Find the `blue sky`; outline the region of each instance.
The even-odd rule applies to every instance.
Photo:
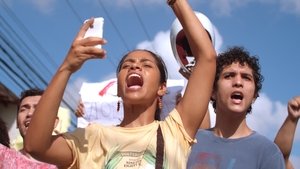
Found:
[[[149,0],[145,1],[137,0],[68,0],[64,1],[54,0],[0,0],[0,7],[1,23],[0,34],[14,42],[13,44],[32,67],[40,75],[32,75],[32,69],[26,69],[26,65],[19,63],[13,70],[23,69],[40,87],[46,87],[42,82],[38,82],[41,78],[48,82],[58,66],[62,61],[82,23],[87,18],[100,16],[104,17],[104,37],[108,40],[108,44],[103,47],[109,52],[106,60],[96,60],[88,61],[81,69],[73,75],[68,87],[68,92],[65,97],[72,105],[76,105],[79,89],[82,82],[98,82],[114,77],[116,66],[121,56],[129,50],[139,47],[153,48],[159,53],[166,58],[171,78],[181,78],[177,72],[178,67],[173,57],[169,41],[169,32],[171,24],[175,18],[170,8],[166,5],[165,0]],[[259,56],[263,74],[265,78],[260,97],[254,105],[253,113],[249,117],[249,125],[272,140],[287,114],[286,105],[290,98],[300,94],[300,85],[299,70],[300,58],[298,50],[300,46],[300,0],[212,0],[208,1],[190,0],[194,10],[202,12],[208,16],[218,30],[218,44],[217,49],[220,53],[229,46],[237,45],[245,47],[251,54]],[[0,80],[18,95],[22,89],[13,79],[13,75],[8,73],[1,62]],[[300,168],[300,132],[299,126],[296,133],[292,155],[292,160],[296,168]],[[0,57],[5,60],[10,60],[0,51]],[[17,34],[19,39],[14,41],[12,40]],[[3,39],[0,43],[3,46]],[[24,44],[31,49],[26,48]]]

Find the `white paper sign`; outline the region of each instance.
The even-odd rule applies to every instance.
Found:
[[[99,123],[105,125],[116,125],[120,124],[124,117],[122,101],[117,95],[117,79],[112,79],[97,83],[83,83],[82,88],[81,86],[80,92],[81,98],[84,105],[85,110],[85,114],[82,118],[78,118],[78,122],[77,127],[84,127],[91,123]],[[164,119],[175,106],[176,102],[176,96],[181,93],[184,85],[184,80],[167,80],[167,93],[163,97],[163,107],[161,115],[161,119]],[[117,112],[118,100],[120,103],[120,110]]]

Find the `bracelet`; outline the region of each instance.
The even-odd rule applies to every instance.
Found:
[[[171,6],[177,1],[175,0],[167,0],[167,4],[170,6]]]

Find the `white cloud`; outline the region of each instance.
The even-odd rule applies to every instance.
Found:
[[[104,3],[109,3],[109,4],[124,8],[131,8],[133,5],[138,6],[138,5],[141,6],[148,6],[149,8],[149,5],[163,5],[161,4],[165,5],[166,4],[165,1],[157,0],[149,0],[145,1],[137,0],[129,0],[131,1],[125,0],[105,0],[106,2]]]
[[[288,114],[287,109],[287,105],[283,103],[276,101],[272,101],[266,94],[262,93],[258,99],[256,101],[253,106],[252,114],[249,114],[247,118],[248,123],[250,127],[268,138],[273,141],[279,129],[283,123]],[[295,168],[300,168],[300,156],[299,156],[292,154],[290,159],[292,162]],[[299,147],[300,133],[296,131],[300,130],[300,126],[298,125],[296,130],[294,141],[293,150],[295,153],[295,146]]]
[[[213,25],[214,26],[215,40],[215,49],[217,53],[221,52],[221,50],[223,43],[223,39],[220,33],[219,32],[217,27]]]
[[[245,6],[249,4],[250,3],[258,3],[266,5],[276,5],[284,12],[293,14],[300,15],[300,1],[298,0],[213,0],[209,2],[211,7],[217,14],[221,15],[225,15],[227,16],[231,14],[233,10],[237,9],[235,8],[240,8]]]
[[[280,0],[279,5],[280,3],[280,9],[283,11],[288,13],[300,15],[300,1],[298,0]]]
[[[295,169],[299,169],[300,167],[300,156],[291,156],[290,159],[293,165],[293,166]]]
[[[153,51],[154,51],[162,57],[166,64],[169,75],[169,78],[174,79],[182,79],[182,76],[178,73],[179,67],[173,55],[170,42],[170,31],[161,31],[156,34],[153,41],[144,41],[138,44],[137,47],[139,49],[147,49]]]
[[[56,0],[30,0],[29,2],[33,4],[37,9],[43,13],[49,13],[53,11],[55,7]]]
[[[246,5],[247,3],[251,1],[252,0],[212,0],[211,2],[210,0],[210,5],[214,11],[221,15],[230,15],[233,9],[238,8]]]
[[[148,49],[154,51],[160,55],[164,60],[166,64],[169,74],[169,78],[174,79],[182,79],[182,75],[178,73],[179,67],[179,66],[176,61],[172,51],[170,40],[170,31],[161,31],[156,34],[153,40],[154,41],[144,41],[138,44],[137,47],[139,49]],[[214,25],[215,31],[215,46],[217,53],[218,51],[219,53],[223,43],[223,39],[218,30]]]
[[[278,130],[285,119],[287,115],[287,110],[285,105],[279,102],[273,102],[268,98],[266,94],[262,93],[260,96],[253,105],[253,109],[251,114],[248,115],[247,120],[248,118],[248,123],[250,127],[257,131],[273,140]]]
[[[262,93],[260,96],[256,101],[253,106],[252,114],[248,115],[248,121],[250,126],[257,131],[273,140],[276,136],[277,132],[283,123],[286,118],[288,114],[287,109],[287,104],[276,101],[272,101],[266,94]],[[296,131],[294,142],[296,142],[300,140],[300,133]],[[299,124],[297,127],[297,131],[299,131],[300,129]]]

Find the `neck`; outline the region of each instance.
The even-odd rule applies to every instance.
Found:
[[[146,125],[152,123],[154,120],[156,108],[156,106],[157,105],[153,104],[149,106],[131,105],[125,105],[124,103],[124,118],[120,125],[122,127],[137,127]]]
[[[249,136],[252,132],[252,131],[248,126],[246,122],[246,115],[235,116],[231,115],[226,115],[226,114],[222,112],[216,115],[216,124],[214,128],[213,127],[214,134],[220,137],[233,139],[238,138]]]
[[[30,154],[26,152],[24,148],[20,150],[21,153],[29,159],[34,160],[34,159]]]

